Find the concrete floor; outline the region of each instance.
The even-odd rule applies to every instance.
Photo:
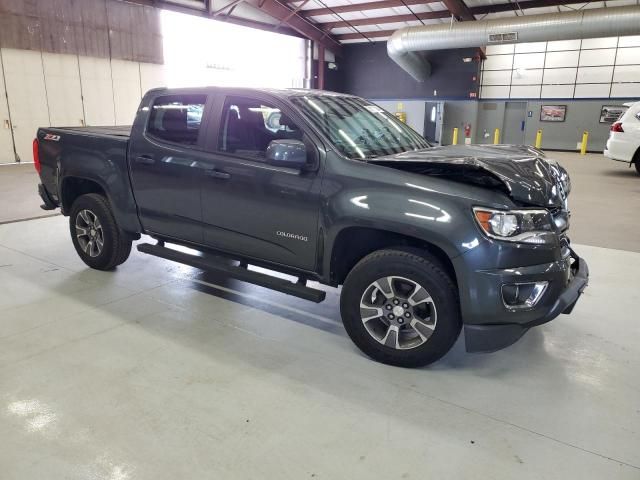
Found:
[[[68,235],[67,218],[55,217],[0,225],[0,460],[2,479],[56,478],[155,479],[197,478],[258,479],[486,478],[497,479],[640,479],[640,323],[636,320],[640,299],[635,279],[640,267],[640,253],[581,245],[574,246],[589,262],[592,282],[572,314],[530,331],[516,344],[492,355],[466,355],[461,339],[444,359],[427,369],[409,370],[385,366],[367,359],[352,345],[339,321],[337,292],[330,290],[327,301],[317,305],[133,252],[129,261],[110,274],[87,269],[77,257]],[[574,211],[583,207],[573,198]],[[575,213],[574,224],[584,221]]]
[[[546,156],[556,159],[569,171],[572,182],[572,191],[569,198],[569,206],[572,213],[571,224],[571,237],[576,243],[640,252],[640,225],[638,221],[640,209],[640,177],[633,166],[608,159],[600,154],[588,154],[583,156],[573,153],[548,151]]]
[[[40,208],[42,202],[37,192],[37,186],[39,182],[39,178],[35,170],[33,163],[26,163],[24,164],[12,164],[0,165],[0,224],[28,219],[39,218],[60,214],[58,211],[45,211]]]

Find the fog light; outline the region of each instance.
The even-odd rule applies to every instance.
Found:
[[[548,287],[548,281],[543,281],[541,282],[503,284],[501,289],[503,304],[509,309],[526,309],[535,307]]]

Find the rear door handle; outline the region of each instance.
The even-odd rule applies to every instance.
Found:
[[[155,159],[148,155],[142,155],[137,157],[136,156],[135,162],[139,164],[141,164],[150,165],[155,163]]]
[[[231,178],[231,174],[214,169],[207,169],[209,170],[205,170],[205,175],[213,178],[222,179],[229,179]]]

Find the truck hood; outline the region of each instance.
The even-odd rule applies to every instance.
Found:
[[[566,208],[566,200],[570,190],[570,181],[567,171],[554,160],[547,159],[542,151],[532,147],[523,145],[461,145],[459,146],[442,146],[367,159],[367,162],[424,175],[444,177],[452,180],[505,191],[512,199],[524,204],[548,207]]]

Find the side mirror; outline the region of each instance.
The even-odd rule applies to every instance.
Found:
[[[300,170],[307,164],[307,150],[305,145],[301,140],[287,139],[272,140],[266,149],[266,163],[274,166],[294,168]]]

